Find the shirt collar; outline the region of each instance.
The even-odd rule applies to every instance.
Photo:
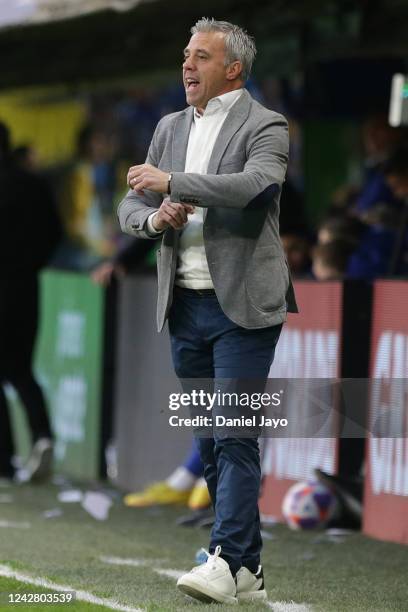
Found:
[[[244,88],[240,88],[213,98],[208,102],[203,114],[204,115],[200,115],[196,109],[194,109],[194,119],[197,120],[205,116],[214,115],[220,113],[228,113],[231,108],[239,98],[242,94]]]

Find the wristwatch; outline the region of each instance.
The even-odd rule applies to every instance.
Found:
[[[173,176],[171,172],[168,176],[167,193],[169,196],[171,193],[171,184]]]

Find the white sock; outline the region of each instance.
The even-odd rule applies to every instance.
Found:
[[[204,477],[202,477],[198,479],[195,484],[195,487],[199,487],[203,488],[208,486],[207,485],[206,481]]]
[[[166,479],[166,483],[172,488],[179,491],[183,491],[190,490],[194,485],[197,479],[195,475],[194,475],[188,470],[184,466],[179,467]]]

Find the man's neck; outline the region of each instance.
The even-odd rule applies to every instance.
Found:
[[[244,85],[241,81],[239,84],[237,84],[229,89],[226,89],[222,91],[209,100],[207,102],[205,106],[203,107],[195,107],[196,110],[198,114],[203,115],[206,107],[211,100],[212,99],[216,98],[225,94],[228,93],[242,89]]]

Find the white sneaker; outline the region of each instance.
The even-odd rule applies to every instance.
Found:
[[[190,572],[180,577],[177,583],[177,587],[185,594],[206,603],[218,602],[219,603],[237,603],[236,592],[236,583],[232,575],[227,562],[219,557],[221,551],[221,547],[217,546],[213,555],[208,554],[206,563],[193,568]]]
[[[51,475],[53,455],[53,443],[51,439],[47,438],[39,438],[34,444],[29,458],[25,466],[18,471],[18,478],[19,482],[37,481],[37,482],[46,480]]]
[[[259,564],[258,570],[256,574],[251,573],[246,567],[241,567],[236,576],[237,586],[237,597],[238,601],[245,601],[254,600],[263,601],[267,599],[267,593],[264,587],[263,567]]]

